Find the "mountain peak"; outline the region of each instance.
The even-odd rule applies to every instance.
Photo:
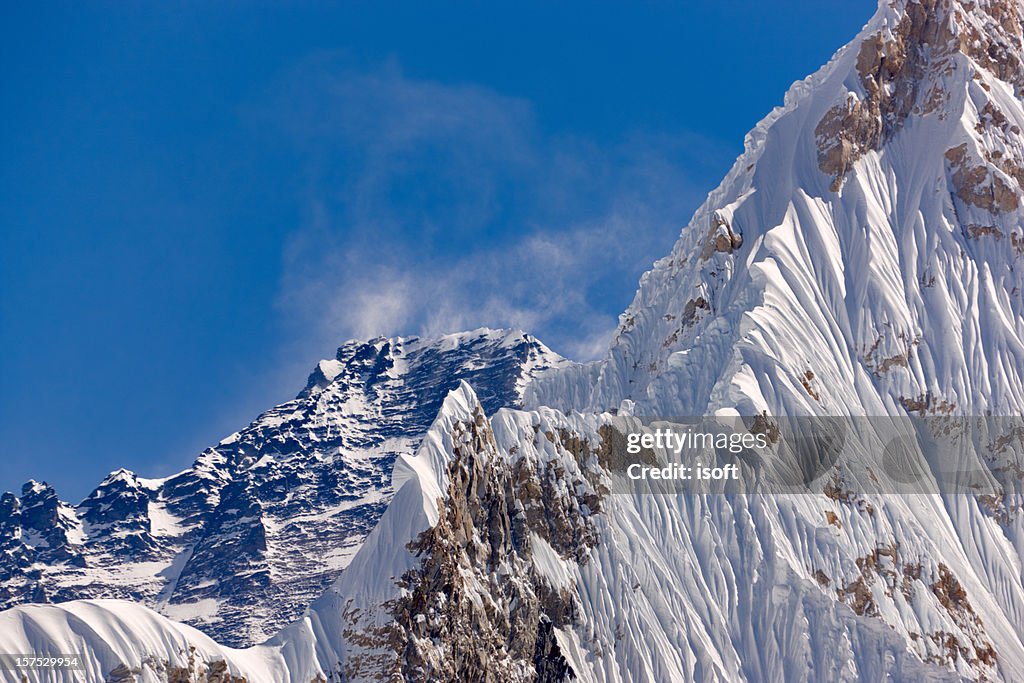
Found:
[[[883,414],[922,404],[947,406],[963,412],[1017,414],[1024,405],[1019,375],[1024,359],[1017,340],[1022,312],[1024,240],[1024,107],[1021,100],[1021,3],[902,0],[884,3],[858,35],[817,72],[790,87],[784,101],[748,134],[743,154],[682,231],[672,251],[645,274],[602,362],[542,378],[531,392],[562,409],[612,409],[633,400],[639,415],[701,415],[720,407],[781,414]]]
[[[44,481],[40,482],[33,479],[30,479],[22,485],[22,496],[39,496],[53,491],[52,487]]]
[[[407,371],[410,363],[416,366],[416,358],[429,359],[432,364],[441,363],[450,365],[451,378],[463,372],[474,373],[485,372],[488,364],[504,365],[511,361],[524,363],[520,379],[515,389],[518,395],[514,402],[518,403],[528,378],[551,368],[567,366],[571,363],[554,352],[534,337],[520,330],[482,327],[474,330],[447,334],[436,337],[378,337],[367,341],[351,340],[339,347],[334,358],[320,361],[309,376],[306,386],[300,394],[300,398],[325,389],[331,383],[361,383],[367,386],[396,377]],[[439,374],[437,379],[444,384],[446,390],[455,387],[451,379],[442,379]],[[489,409],[496,409],[499,405],[490,405]]]
[[[815,129],[819,168],[832,178],[830,190],[838,192],[851,166],[868,152],[878,150],[906,125],[909,117],[934,115],[943,118],[954,114],[959,92],[972,79],[990,93],[995,79],[1010,87],[1017,97],[1024,88],[1024,64],[1022,60],[1021,3],[1007,0],[964,2],[960,0],[899,0],[885,3],[851,47],[856,53],[853,69],[846,80],[847,93],[820,118]],[[999,208],[1016,207],[1005,192]]]
[[[76,508],[60,502],[51,486],[29,481],[20,497],[9,495],[0,502],[0,547],[25,560],[0,573],[0,604],[116,595],[142,601],[175,618],[209,628],[234,644],[257,642],[297,614],[345,567],[392,497],[392,467],[396,459],[412,454],[439,413],[451,413],[462,396],[467,405],[478,400],[491,411],[521,403],[524,386],[536,376],[570,363],[521,330],[480,329],[434,337],[383,337],[345,342],[333,358],[318,362],[304,390],[294,399],[272,409],[202,453],[189,470],[161,479],[144,479],[123,468],[113,472]],[[117,577],[127,567],[138,568],[149,580],[126,584]],[[61,562],[30,576],[28,566],[52,558]],[[283,602],[266,598],[273,591],[287,591],[291,600]],[[38,530],[60,523],[61,533],[43,536]],[[88,582],[80,580],[86,566],[91,573]]]

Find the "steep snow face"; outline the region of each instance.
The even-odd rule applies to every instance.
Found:
[[[858,37],[816,74],[790,88],[785,103],[748,134],[745,153],[693,217],[670,254],[644,276],[634,301],[624,315],[607,358],[596,368],[543,382],[533,389],[530,404],[606,410],[629,398],[643,414],[702,415],[721,407],[737,407],[750,414],[887,413],[903,409],[952,410],[964,414],[1019,414],[1024,404],[1020,258],[1024,252],[1020,199],[1024,168],[1020,3],[1013,0],[886,2]]]
[[[858,37],[816,74],[790,88],[785,103],[750,132],[743,156],[694,216],[672,251],[644,276],[604,361],[542,379],[528,390],[527,404],[589,410],[616,409],[638,415],[700,415],[738,412],[744,415],[1024,415],[1024,320],[1022,314],[1024,127],[1021,3],[1016,1],[897,0],[884,3]],[[968,456],[990,470],[1005,492],[995,497],[949,496],[932,500],[865,494],[865,473],[838,469],[829,497],[753,498],[744,503],[759,532],[749,540],[766,548],[763,559],[745,554],[733,573],[787,572],[818,579],[823,594],[890,627],[920,659],[943,664],[969,678],[1024,679],[1021,497],[1022,447],[1019,434],[1005,433]],[[901,577],[925,577],[941,614],[943,604],[961,604],[960,615],[945,625],[913,622],[924,593],[900,594]],[[702,500],[709,532],[723,538],[741,523],[721,499]],[[747,667],[765,654],[757,648],[739,656],[746,675],[762,677]],[[754,610],[762,615],[774,609],[760,604]]]
[[[793,569],[786,551],[774,540],[787,531],[772,528],[781,519],[825,554],[837,553],[841,542],[801,523],[797,500],[779,505],[788,514],[771,516],[745,496],[673,496],[617,493],[611,415],[562,415],[550,409],[528,412],[502,409],[490,420],[467,384],[452,392],[415,456],[403,456],[393,475],[398,490],[383,517],[334,586],[299,619],[266,644],[243,651],[220,648],[200,634],[162,618],[147,609],[118,602],[16,607],[0,615],[0,651],[80,652],[98,681],[128,671],[146,680],[168,680],[171,669],[246,675],[250,681],[519,681],[960,680],[943,662],[922,663],[901,634],[835,600],[818,581]],[[965,601],[955,580],[923,572],[903,578],[898,591],[914,601],[902,612],[904,623],[922,629],[957,628]],[[873,565],[883,576],[895,567],[884,559]],[[72,672],[56,672],[51,681],[74,680]]]
[[[204,452],[189,470],[163,480],[145,480],[124,469],[113,473],[76,508],[61,502],[51,487],[30,481],[19,498],[9,493],[0,498],[0,547],[7,559],[0,567],[0,605],[103,597],[129,598],[143,602],[236,646],[260,641],[302,612],[331,582],[349,561],[390,500],[391,467],[396,457],[412,452],[437,413],[443,396],[462,379],[473,381],[489,411],[519,403],[523,386],[535,376],[567,362],[522,332],[483,329],[434,339],[400,338],[346,343],[333,359],[319,362],[298,398],[264,413],[249,426]]]

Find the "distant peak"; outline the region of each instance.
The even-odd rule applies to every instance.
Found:
[[[53,492],[53,488],[45,481],[41,482],[31,479],[23,484],[22,489],[22,496],[37,496],[41,494]]]
[[[134,472],[125,468],[119,468],[109,474],[100,485],[101,487],[110,485],[115,483],[122,482],[133,487],[139,487],[140,483]]]
[[[519,329],[509,329],[481,327],[473,330],[445,334],[432,337],[407,336],[379,337],[368,340],[349,340],[339,347],[334,358],[319,361],[309,376],[301,396],[318,389],[322,389],[340,378],[360,378],[364,380],[387,372],[399,360],[427,351],[442,354],[467,351],[479,354],[483,357],[505,357],[527,346],[554,364],[567,362],[534,337]]]

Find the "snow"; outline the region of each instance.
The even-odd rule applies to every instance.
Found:
[[[279,654],[266,648],[255,648],[243,653],[219,646],[197,630],[161,617],[147,608],[113,600],[92,600],[67,603],[61,606],[43,605],[27,605],[0,613],[0,651],[11,653],[60,653],[83,655],[83,669],[79,671],[53,669],[38,671],[36,680],[43,682],[69,680],[105,681],[109,673],[122,664],[141,670],[139,680],[149,683],[162,680],[154,659],[176,666],[187,666],[190,648],[195,648],[194,656],[203,662],[227,661],[230,674],[246,676],[251,683],[280,681],[284,667]],[[0,680],[20,683],[20,673],[0,670]]]
[[[186,526],[182,524],[183,519],[170,513],[165,506],[150,500],[148,503],[147,512],[150,522],[150,532],[154,537],[169,536],[175,537],[180,535],[186,530]]]
[[[547,579],[553,588],[564,588],[572,586],[574,582],[569,565],[550,545],[547,541],[535,533],[531,533],[531,543],[534,550],[534,564],[540,574]]]
[[[907,0],[885,1],[861,34],[815,74],[791,87],[784,102],[747,135],[744,153],[680,234],[676,247],[644,276],[604,359],[590,364],[540,363],[519,385],[526,409],[501,409],[489,418],[494,448],[475,455],[499,467],[548,462],[563,475],[550,486],[563,489],[582,468],[602,486],[612,482],[592,452],[578,461],[556,446],[557,434],[572,433],[594,447],[617,412],[644,417],[700,415],[899,415],[915,410],[963,416],[1024,414],[1024,279],[1010,235],[1020,233],[1024,210],[994,213],[959,197],[946,151],[964,143],[971,159],[1024,150],[1024,141],[978,128],[985,105],[998,106],[1010,125],[1024,128],[1024,105],[1009,86],[963,53],[921,78],[920,95],[935,87],[948,96],[937,112],[918,107],[884,145],[861,154],[839,183],[820,167],[816,126],[832,107],[868,97],[856,64],[861,43],[875,34],[892,37],[907,9]],[[581,561],[569,560],[535,532],[530,538],[533,566],[544,582],[573,596],[577,618],[554,632],[563,654],[583,681],[853,681],[1024,680],[1024,517],[1020,514],[1019,445],[998,453],[972,442],[963,456],[989,463],[992,475],[1006,487],[1005,516],[974,495],[888,495],[865,484],[872,472],[837,470],[831,495],[662,495],[637,491],[607,493],[589,516],[598,538]],[[366,643],[390,623],[402,576],[422,562],[409,545],[438,521],[448,493],[448,466],[463,448],[457,425],[484,420],[474,389],[464,380],[447,396],[418,448],[399,451],[392,475],[390,505],[353,557],[337,547],[323,562],[347,566],[327,592],[265,645],[237,652],[138,606],[77,601],[54,607],[23,606],[0,614],[0,650],[84,648],[97,660],[94,671],[104,676],[115,662],[173,656],[193,640],[203,658],[224,657],[253,680],[311,680],[349,662],[395,654]],[[373,340],[376,350],[391,345],[396,378],[416,353],[455,352],[472,337],[509,345],[519,334],[484,329],[432,339]],[[183,618],[212,618],[217,612],[215,599],[163,608]],[[723,220],[743,238],[732,251],[704,248]],[[487,604],[486,580],[463,566],[471,601]],[[303,419],[294,404],[262,417],[265,428]],[[983,2],[964,9],[966,23],[991,32]],[[315,526],[339,508],[300,515]],[[318,369],[332,381],[340,370],[326,361]],[[360,395],[345,406],[373,412]],[[287,520],[266,522],[271,531],[286,528]],[[970,225],[991,230],[972,236]]]
[[[219,608],[219,603],[217,600],[208,598],[193,602],[185,603],[167,604],[163,606],[162,610],[165,615],[176,621],[194,620],[205,621],[212,619],[216,616]]]
[[[332,359],[328,360],[321,360],[318,364],[318,368],[321,373],[328,382],[333,381],[344,369],[344,365],[339,361]]]

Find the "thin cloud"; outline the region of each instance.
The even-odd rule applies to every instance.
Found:
[[[484,326],[523,328],[577,360],[597,357],[606,346],[618,314],[632,297],[638,276],[667,250],[708,188],[696,177],[711,177],[727,165],[730,155],[712,141],[693,135],[632,135],[614,145],[544,133],[529,103],[472,85],[453,85],[410,79],[394,63],[366,73],[318,62],[285,76],[275,91],[272,124],[284,128],[306,168],[306,219],[288,242],[278,305],[289,326],[302,331],[295,339],[302,355],[319,355],[346,339],[398,334],[434,334]]]

